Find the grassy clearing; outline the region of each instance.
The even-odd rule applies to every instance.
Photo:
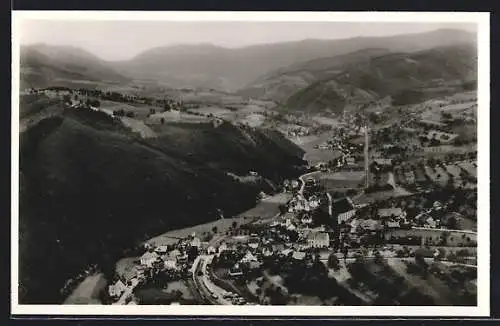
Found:
[[[327,150],[323,150],[315,147],[327,142],[332,136],[332,132],[328,132],[317,135],[313,135],[290,139],[292,141],[305,151],[304,158],[306,160],[311,164],[316,164],[320,162],[326,162],[338,157],[342,155],[339,151]]]
[[[477,166],[476,168],[473,164],[473,162],[461,162],[460,164],[459,162],[459,166],[463,168],[466,172],[475,177],[477,177]]]
[[[317,179],[322,180],[349,180],[358,181],[363,179],[365,174],[364,171],[340,171],[338,172],[334,172],[322,173],[315,176]]]
[[[133,112],[137,119],[145,119],[149,113],[150,109],[154,109],[158,112],[162,109],[158,107],[137,104],[123,103],[119,102],[107,101],[100,101],[100,109],[104,110],[104,109],[112,111],[122,109],[126,112]]]
[[[315,175],[316,180],[328,190],[351,189],[359,188],[363,182],[364,178],[364,171],[342,171],[340,172],[336,172],[322,173]]]
[[[290,198],[290,194],[285,194],[281,193],[270,197],[263,200],[253,208],[240,214],[236,217],[232,218],[227,218],[177,230],[173,230],[162,234],[147,241],[149,243],[153,243],[157,245],[164,245],[176,243],[178,238],[184,238],[190,235],[194,232],[197,234],[202,234],[206,232],[210,233],[215,226],[219,234],[224,234],[232,225],[234,221],[239,225],[251,222],[253,217],[259,217],[263,219],[272,217],[279,213],[279,205],[287,202]]]
[[[148,126],[142,121],[131,118],[126,117],[122,117],[121,120],[125,126],[129,128],[134,132],[138,133],[144,138],[148,138],[155,137],[156,133]]]
[[[81,283],[65,301],[64,304],[102,304],[99,298],[99,294],[106,289],[107,281],[102,273],[90,275]]]
[[[167,287],[167,291],[171,292],[176,291],[180,291],[182,294],[182,298],[186,300],[195,300],[195,299],[192,293],[185,282],[181,281],[172,281],[174,282],[169,282]]]
[[[224,108],[214,106],[210,106],[208,107],[204,107],[192,109],[189,109],[189,111],[195,112],[203,114],[211,114],[215,116],[222,116],[230,114],[232,114],[232,111]]]

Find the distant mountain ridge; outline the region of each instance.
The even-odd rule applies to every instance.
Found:
[[[391,53],[353,62],[342,67],[341,71],[329,77],[318,80],[299,90],[282,103],[282,109],[287,110],[294,110],[314,112],[325,110],[339,112],[347,105],[355,105],[377,101],[388,96],[395,98],[399,104],[405,104],[430,95],[434,92],[441,92],[452,91],[467,83],[477,81],[477,51],[475,46],[470,44],[460,44],[462,45],[445,46],[412,53]],[[412,99],[409,98],[410,92]]]
[[[36,64],[28,66],[31,78],[24,78],[32,84],[43,84],[69,73],[69,77],[92,78],[100,77],[111,80],[121,80],[121,76],[132,79],[157,81],[173,88],[192,87],[209,88],[231,92],[249,87],[262,76],[286,67],[320,58],[336,56],[370,48],[380,48],[395,52],[411,52],[460,43],[473,43],[477,40],[475,34],[461,30],[441,29],[430,32],[382,37],[358,37],[345,39],[323,40],[310,39],[290,42],[255,45],[239,48],[225,48],[210,44],[178,45],[159,47],[144,51],[130,60],[111,62],[88,57],[83,61],[89,69],[86,74],[69,69],[72,60],[68,61],[62,72],[54,68],[54,63],[48,60],[50,68],[45,70],[52,73],[51,77],[42,78],[40,71]],[[20,52],[30,52],[28,47]],[[65,55],[57,57],[59,61]],[[30,50],[37,50],[35,46]],[[54,60],[50,54],[49,59]]]
[[[126,77],[112,68],[103,60],[85,50],[76,47],[66,46],[55,46],[44,44],[34,44],[36,45],[22,46],[20,50],[21,54],[20,60],[21,76],[21,89],[33,87],[37,88],[51,86],[55,84],[65,84],[73,82],[90,81],[100,82],[105,81],[121,83],[129,82],[129,78]]]
[[[329,57],[348,53],[367,48],[385,48],[393,52],[398,51],[410,52],[433,48],[439,46],[449,45],[466,42],[475,42],[475,35],[461,30],[444,29],[423,33],[382,37],[361,37],[344,39],[326,40],[307,39],[300,41],[270,44],[255,45],[234,49],[205,45],[190,45],[155,48],[142,53],[130,60],[113,64],[115,68],[125,74],[136,78],[155,79],[174,85],[212,88],[225,91],[233,91],[243,88],[261,76],[275,70],[299,63],[323,57]]]
[[[368,48],[345,54],[332,57],[324,57],[296,64],[273,71],[259,78],[249,86],[237,92],[240,95],[274,101],[281,102],[287,99],[297,91],[317,81],[339,73],[346,65],[369,60],[374,57],[390,53],[392,52],[388,49],[376,48]]]

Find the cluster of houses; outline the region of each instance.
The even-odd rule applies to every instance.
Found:
[[[157,246],[147,243],[144,245],[146,250],[139,258],[138,264],[126,270],[115,283],[111,284],[108,288],[108,292],[111,298],[118,298],[128,290],[130,291],[147,278],[148,273],[151,269],[156,268],[166,271],[177,272],[183,271],[188,265],[188,250],[194,247],[201,251],[202,244],[201,240],[194,234],[184,239],[180,239],[177,244],[172,246],[162,245]]]
[[[295,196],[289,201],[288,206],[288,212],[292,213],[306,211],[304,212],[309,212],[315,209],[320,205],[321,201],[319,197],[315,195],[311,196],[308,200],[303,196],[299,194],[298,194]]]
[[[296,126],[289,128],[286,133],[290,137],[299,137],[308,136],[310,133],[310,129],[306,127],[302,126]]]
[[[208,252],[219,257],[224,256],[230,256],[236,254],[240,258],[236,260],[231,268],[229,268],[228,275],[232,277],[238,277],[243,275],[249,270],[257,269],[261,267],[264,259],[271,257],[287,257],[298,260],[304,260],[310,248],[328,248],[330,245],[330,238],[328,233],[323,230],[300,230],[300,238],[295,242],[278,240],[272,237],[273,232],[268,232],[260,237],[251,238],[245,245],[239,244],[230,244],[223,242],[216,248],[209,248]],[[274,228],[270,227],[271,231]]]

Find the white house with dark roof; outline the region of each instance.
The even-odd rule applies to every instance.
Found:
[[[373,161],[375,163],[382,166],[392,166],[392,159],[388,158],[374,158]]]
[[[181,250],[175,249],[169,252],[169,257],[172,258],[176,259],[176,258],[182,254],[180,251]]]
[[[217,249],[213,246],[212,245],[207,248],[207,253],[210,254],[215,254],[217,251]]]
[[[154,262],[156,262],[160,256],[155,251],[149,252],[151,251],[146,251],[140,258],[140,264],[148,267],[152,267]]]
[[[330,242],[329,234],[325,232],[310,232],[307,238],[307,243],[309,247],[316,248],[324,248],[329,246]]]
[[[200,238],[196,237],[194,237],[191,241],[191,246],[193,247],[200,248],[201,246],[201,242]]]
[[[234,266],[229,269],[229,275],[234,277],[243,275],[243,272],[238,262]]]
[[[127,286],[120,280],[119,280],[114,284],[113,284],[108,287],[108,291],[109,295],[113,297],[117,297],[121,295],[121,293],[125,291],[127,288]]]
[[[227,244],[224,242],[223,242],[219,245],[218,250],[218,252],[219,254],[223,252],[224,251],[228,250]]]
[[[241,263],[245,263],[256,262],[258,261],[257,257],[256,257],[249,251],[248,250],[244,257],[240,260]]]
[[[313,221],[311,216],[305,215],[307,216],[303,216],[301,219],[301,223],[306,224],[311,224]]]
[[[268,257],[273,255],[273,251],[272,248],[266,247],[264,247],[262,251],[263,256]]]
[[[160,255],[165,254],[168,250],[168,246],[162,245],[163,246],[159,246],[154,249],[154,251]]]
[[[393,217],[398,218],[404,218],[406,215],[404,211],[400,208],[398,207],[394,207],[392,208],[380,208],[378,211],[378,216],[381,218],[389,218]]]
[[[387,227],[390,228],[399,228],[401,226],[399,221],[392,220],[388,220],[390,221],[387,221]]]
[[[293,251],[292,258],[293,258],[297,260],[304,260],[306,256],[306,253],[301,251],[295,251],[294,253]]]
[[[177,261],[174,259],[169,259],[171,258],[164,260],[164,265],[167,270],[177,270],[178,268]]]

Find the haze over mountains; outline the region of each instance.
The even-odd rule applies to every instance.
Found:
[[[76,81],[113,82],[127,82],[130,80],[112,68],[105,62],[96,56],[80,48],[69,46],[54,46],[43,44],[35,44],[37,45],[21,46],[21,88],[32,87],[36,88],[49,86],[55,84]]]
[[[306,40],[295,42],[257,45],[234,49],[224,48],[209,44],[165,46],[147,50],[127,61],[113,62],[106,62],[84,51],[69,47],[55,47],[44,45],[23,46],[21,63],[22,69],[22,85],[34,86],[47,84],[56,81],[80,79],[94,80],[98,78],[110,81],[123,81],[124,76],[131,80],[148,80],[161,83],[171,88],[192,87],[200,87],[233,92],[241,89],[254,88],[256,83],[265,75],[279,73],[279,69],[320,58],[334,57],[365,49],[382,49],[392,52],[411,52],[429,49],[436,47],[466,43],[473,44],[477,40],[474,34],[461,30],[442,29],[431,32],[383,37],[361,37],[333,40]],[[55,58],[57,62],[63,62],[58,65],[54,64]]]
[[[378,55],[378,51],[364,51],[365,56],[350,56],[351,62],[343,65],[342,71],[321,70],[309,78],[308,86],[292,89],[292,91],[275,94],[269,94],[269,89],[275,90],[275,88],[267,88],[266,98],[278,100],[277,95],[286,100],[282,105],[286,109],[305,111],[319,111],[329,109],[339,112],[345,107],[351,105],[361,105],[380,100],[388,96],[392,97],[393,104],[408,104],[420,101],[425,98],[450,93],[463,88],[476,81],[477,69],[477,58],[474,46],[465,44],[450,46],[445,46],[412,53],[391,53],[383,55]],[[288,83],[280,82],[281,88]],[[283,80],[284,73],[277,78]],[[333,58],[330,62],[339,62]],[[315,70],[309,70],[310,75]]]

